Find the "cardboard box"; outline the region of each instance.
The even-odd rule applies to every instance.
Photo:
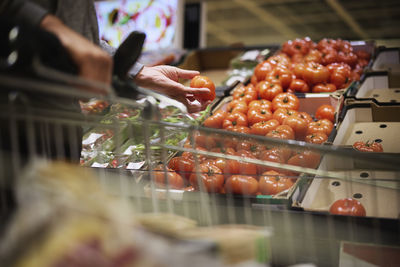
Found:
[[[339,146],[350,146],[356,141],[376,140],[381,142],[385,153],[362,154],[371,158],[369,159],[360,157],[360,155],[352,149],[348,149],[348,154],[337,155],[329,154],[325,155],[319,167],[321,173],[325,171],[335,174],[339,178],[327,178],[331,176],[314,178],[304,197],[296,199],[294,205],[308,211],[328,212],[331,204],[337,199],[348,198],[355,198],[362,203],[367,212],[367,216],[398,219],[400,215],[400,185],[399,181],[400,175],[400,146],[398,142],[397,132],[400,131],[400,117],[390,113],[380,117],[375,115],[375,110],[379,114],[380,107],[373,103],[365,103],[346,107],[344,111],[343,121],[341,121],[333,144]],[[398,106],[394,108],[399,110]]]
[[[393,70],[400,71],[400,48],[379,48],[375,59],[372,66],[372,70],[375,71],[386,71]]]
[[[360,87],[356,90],[347,94],[348,97],[352,97],[356,100],[374,100],[378,103],[400,103],[400,72],[392,71],[389,72],[386,71],[382,72],[371,72],[366,74],[361,82]]]

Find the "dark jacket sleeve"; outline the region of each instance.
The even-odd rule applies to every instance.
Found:
[[[5,18],[12,19],[19,23],[31,25],[35,26],[39,25],[44,16],[49,12],[40,6],[30,1],[26,0],[0,0],[0,16]]]

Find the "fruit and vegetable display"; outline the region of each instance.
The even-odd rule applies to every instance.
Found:
[[[119,104],[114,104],[109,107],[108,112],[95,127],[87,130],[83,137],[81,157],[81,165],[86,166],[106,168],[116,168],[139,169],[145,164],[145,134],[143,125],[142,110],[132,108]],[[205,115],[209,112],[209,108],[201,112],[187,116],[182,113],[179,109],[173,106],[166,106],[160,109],[160,120],[164,122],[175,123],[200,124],[204,119]],[[151,125],[149,133],[152,153],[152,160],[156,162],[161,160],[160,133],[160,127],[155,125]],[[187,132],[183,132],[178,129],[172,127],[164,131],[164,144],[173,145],[179,145],[187,136]],[[172,154],[174,151],[168,150],[167,156]]]
[[[255,86],[260,88],[260,94],[264,99],[271,100],[277,94],[283,92],[318,93],[334,92],[337,90],[346,88],[354,81],[358,81],[365,68],[368,64],[371,56],[367,51],[361,50],[354,51],[349,41],[338,39],[323,39],[316,43],[307,37],[302,39],[289,40],[283,44],[281,50],[276,54],[261,62],[255,67],[254,72],[251,78],[251,83]]]
[[[245,134],[240,137],[218,134],[206,134],[198,131],[194,135],[194,147],[197,151],[212,152],[217,152],[249,159],[254,159],[311,168],[316,168],[320,160],[319,154],[310,150],[293,151],[287,147],[268,146],[251,139],[250,135],[259,135],[272,138],[299,140],[322,145],[327,140],[334,126],[334,107],[326,104],[320,106],[314,115],[299,111],[300,101],[296,95],[286,92],[277,93],[274,97],[267,99],[263,98],[261,89],[250,84],[234,88],[232,100],[223,105],[204,121],[203,126]],[[288,190],[293,186],[299,174],[275,168],[263,166],[239,160],[212,157],[207,154],[197,155],[186,152],[171,159],[166,169],[161,165],[155,169],[156,183],[173,188],[186,189],[190,191],[199,190],[216,193],[228,193],[244,195],[275,195]],[[184,146],[188,148],[194,148],[187,140]],[[166,179],[170,180],[169,184]]]

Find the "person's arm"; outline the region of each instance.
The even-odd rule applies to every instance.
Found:
[[[70,54],[71,57],[78,67],[80,76],[87,79],[104,83],[109,84],[111,83],[112,64],[112,60],[110,56],[98,46],[92,43],[81,35],[72,30],[63,24],[57,17],[47,14],[40,23],[40,27],[56,35]],[[102,89],[98,92],[102,93]]]
[[[112,61],[111,57],[98,46],[92,43],[78,33],[69,28],[58,18],[48,13],[49,12],[36,4],[26,0],[5,0],[1,3],[0,10],[0,15],[1,15],[18,23],[41,27],[43,29],[52,33],[58,37],[62,44],[68,51],[72,59],[79,69],[79,75],[83,78],[107,84],[111,84]],[[105,93],[103,89],[90,88],[99,93]]]

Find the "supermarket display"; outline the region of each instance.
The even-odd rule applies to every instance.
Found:
[[[15,192],[15,202],[9,215],[1,226],[0,262],[6,266],[212,266],[253,267],[296,263],[309,260],[328,265],[339,256],[339,240],[392,245],[398,241],[400,208],[399,196],[400,150],[397,133],[400,129],[399,49],[376,48],[373,42],[351,42],[346,40],[325,38],[315,42],[307,37],[286,41],[279,48],[209,51],[205,50],[193,51],[184,66],[200,66],[200,75],[185,83],[192,88],[209,88],[210,92],[202,97],[211,104],[201,112],[189,114],[182,104],[163,95],[138,87],[126,77],[127,70],[140,56],[140,45],[124,56],[129,49],[119,49],[115,58],[114,79],[107,95],[101,96],[79,90],[72,81],[77,77],[60,73],[53,78],[51,70],[38,64],[34,79],[22,77],[11,68],[0,66],[0,87],[7,89],[7,99],[0,103],[1,119],[0,144],[6,144],[9,150],[0,152],[0,165],[6,179],[0,181],[0,198],[9,198],[7,190]],[[97,4],[103,25],[118,24],[118,31],[105,34],[116,42],[120,41],[135,8],[142,10],[134,22],[146,24],[146,16],[156,15],[155,34],[146,45],[153,48],[171,41],[174,33],[171,27],[179,0],[164,8],[156,1],[146,1],[136,7],[121,1]],[[48,94],[78,100],[82,111],[77,113],[44,105],[36,105],[31,95]],[[80,166],[64,162],[70,160],[69,150],[80,153]],[[127,43],[138,37],[143,44],[144,35],[137,33],[128,38]]]

